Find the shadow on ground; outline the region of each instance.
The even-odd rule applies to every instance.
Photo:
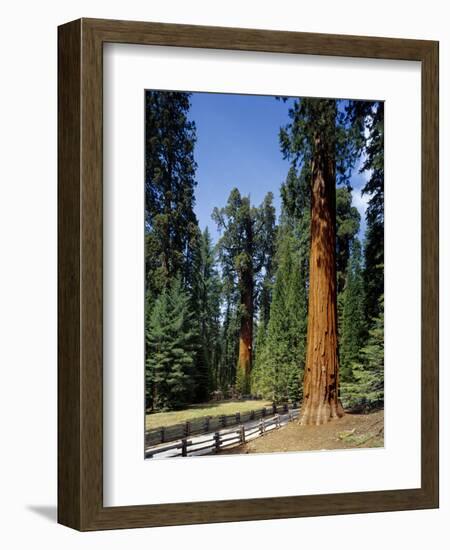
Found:
[[[30,511],[40,516],[53,523],[57,522],[57,506],[35,505],[28,505],[27,508]]]

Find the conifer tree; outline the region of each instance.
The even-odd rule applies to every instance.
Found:
[[[364,341],[365,331],[364,292],[361,259],[361,246],[359,240],[355,239],[352,245],[346,277],[346,282],[343,294],[343,304],[342,323],[340,329],[340,351],[341,381],[345,382],[351,379],[352,365],[358,358]]]
[[[216,256],[209,231],[206,227],[200,238],[195,284],[195,291],[193,295],[193,305],[199,324],[200,347],[194,373],[196,389],[196,401],[203,401],[208,399],[210,393],[217,385],[218,368],[220,353],[221,282],[216,266]]]
[[[352,126],[357,137],[357,150],[363,155],[364,161],[360,170],[369,176],[366,184],[361,192],[369,197],[366,213],[366,220],[367,224],[364,247],[364,266],[365,306],[366,318],[371,319],[377,317],[380,312],[379,306],[381,297],[384,292],[384,102],[372,102],[350,101],[347,110],[347,123]]]
[[[275,229],[275,216],[272,204],[272,195],[267,196],[262,205],[258,208],[251,206],[249,197],[242,197],[238,189],[234,188],[231,192],[225,208],[214,208],[213,217],[222,233],[221,237],[218,243],[219,256],[230,293],[237,289],[239,297],[239,303],[238,314],[240,323],[239,338],[239,354],[236,375],[236,384],[241,394],[248,394],[250,390],[250,379],[253,357],[253,329],[255,305],[255,285],[258,275],[264,267],[268,265],[267,257],[273,245]]]
[[[218,368],[218,381],[217,386],[226,394],[231,386],[235,385],[237,368],[239,355],[239,333],[240,329],[239,308],[239,298],[235,289],[231,287],[225,278],[222,282],[222,300],[224,304],[224,310],[220,335],[220,358]]]
[[[276,272],[269,320],[262,344],[258,344],[255,363],[255,370],[252,377],[252,389],[255,393],[276,401],[298,401],[300,394],[300,382],[304,367],[306,336],[306,292],[304,279],[301,277],[298,243],[294,237],[292,229],[287,226],[281,226],[278,236],[277,270]]]
[[[276,237],[277,231],[275,209],[273,205],[273,195],[270,191],[264,198],[263,202],[256,212],[257,217],[256,226],[256,231],[258,234],[256,237],[258,254],[257,263],[262,266],[259,272],[255,274],[255,281],[256,291],[258,298],[259,322],[267,326],[269,318],[274,278],[276,243]]]
[[[286,155],[298,159],[311,171],[311,247],[310,251],[307,346],[305,372],[303,386],[303,402],[300,418],[301,424],[321,424],[344,413],[338,398],[339,392],[339,375],[337,321],[336,254],[336,223],[335,196],[337,165],[336,161],[337,151],[341,141],[336,122],[338,115],[336,101],[310,98],[298,100],[290,113],[292,121],[281,133],[281,144]]]
[[[199,247],[200,235],[194,209],[195,171],[194,148],[196,140],[195,123],[189,120],[190,94],[178,92],[146,91],[145,96],[145,259],[146,267],[145,290],[145,312],[146,334],[152,337],[161,308],[165,309],[174,289],[178,288],[183,296],[188,293],[191,304],[194,298],[196,279],[196,255]],[[152,358],[151,337],[146,343],[146,377],[148,382],[146,386],[146,400],[148,406],[161,407],[171,407],[184,398],[181,386],[189,387],[191,398],[196,374],[203,372],[202,356],[199,352],[193,359],[197,366],[191,369],[190,376],[194,373],[194,379],[176,384],[176,379],[183,380],[183,371],[171,375],[172,390],[167,390],[161,380],[162,366]],[[153,364],[157,372],[151,373],[148,366]],[[175,387],[179,388],[179,397],[175,397]],[[192,318],[189,326],[196,324]],[[200,324],[197,320],[197,333]]]
[[[352,244],[360,228],[360,215],[356,207],[352,205],[352,194],[350,186],[346,185],[336,188],[336,261],[337,293],[342,291],[345,284],[347,268],[349,263],[350,252]]]
[[[176,277],[172,282],[170,286],[162,291],[156,300],[151,311],[146,333],[146,338],[149,351],[146,362],[146,384],[151,389],[154,408],[158,410],[167,410],[179,408],[189,403],[193,395],[193,369],[198,343],[198,335],[190,306],[189,295],[183,290],[180,277]]]
[[[304,398],[300,421],[304,424],[321,424],[344,413],[339,400],[339,374],[337,308],[337,256],[342,257],[344,265],[351,234],[356,224],[350,224],[339,238],[344,237],[343,242],[339,242],[336,230],[336,186],[347,185],[359,152],[359,135],[348,123],[345,106],[349,102],[334,100],[307,98],[297,99],[289,112],[291,121],[280,133],[280,142],[283,153],[299,171],[301,178],[310,188],[311,236],[308,288],[308,328],[306,361],[303,385]],[[355,211],[351,209],[349,200],[342,202],[350,215],[346,221],[355,221]],[[344,218],[339,221],[342,229],[346,224]]]
[[[352,375],[350,381],[342,384],[342,398],[348,407],[357,410],[365,412],[375,408],[382,407],[384,403],[384,311],[383,296],[381,296],[379,302],[379,314],[373,321],[369,334],[368,341],[361,349],[359,355],[358,360],[352,363]]]
[[[194,148],[196,140],[196,130],[194,122],[188,119],[190,104],[190,94],[177,92],[145,91],[145,209],[146,249],[146,288],[153,298],[175,277],[180,275],[186,288],[192,284],[193,272],[193,253],[198,230],[198,225],[194,210],[195,197],[194,192],[196,184],[195,178],[196,164],[194,158]]]

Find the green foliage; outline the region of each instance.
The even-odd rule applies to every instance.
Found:
[[[145,217],[146,239],[146,288],[154,297],[175,277],[180,275],[184,284],[188,286],[192,283],[193,271],[193,253],[198,230],[198,223],[193,209],[195,200],[194,192],[196,184],[195,177],[196,164],[194,160],[194,148],[196,140],[196,125],[188,119],[190,102],[188,93],[147,91],[145,95],[146,108],[145,131]]]
[[[353,131],[349,125],[345,111],[338,108],[339,101],[332,99],[310,98],[297,98],[289,112],[290,122],[281,130],[279,135],[281,151],[286,158],[291,159],[294,166],[305,170],[304,179],[309,182],[313,157],[317,146],[321,146],[321,154],[335,160],[336,185],[347,184],[358,156],[358,150]]]
[[[236,329],[236,323],[242,328],[246,322],[252,328],[254,313],[257,303],[257,296],[260,296],[261,309],[267,314],[270,306],[272,278],[272,261],[275,237],[275,212],[272,193],[268,193],[259,207],[252,206],[249,197],[242,196],[236,187],[231,192],[225,207],[214,209],[212,216],[222,234],[217,245],[221,266],[227,305],[227,311],[224,324],[227,356],[238,358],[237,349],[227,339]],[[236,385],[243,395],[249,392],[249,381],[242,378],[240,369],[236,369]],[[228,374],[232,370],[228,367]]]
[[[373,321],[372,326],[369,332],[369,337],[366,344],[361,348],[358,360],[351,364],[351,381],[341,384],[341,395],[344,405],[349,408],[364,411],[384,406],[384,316],[383,297],[381,297],[379,303],[380,314]]]
[[[311,178],[311,168],[318,135],[321,143],[330,148],[326,153],[328,157],[336,159],[336,184],[346,184],[336,189],[336,259],[338,294],[337,298],[340,326],[341,379],[345,383],[355,383],[356,377],[364,384],[361,368],[353,367],[363,350],[366,361],[358,364],[366,365],[368,352],[364,346],[367,335],[366,320],[379,315],[379,299],[383,292],[384,273],[383,256],[384,245],[383,238],[384,171],[383,104],[379,102],[367,102],[355,101],[341,102],[338,107],[333,100],[303,98],[296,101],[290,111],[290,123],[280,131],[280,141],[282,152],[292,163],[288,178],[281,191],[286,211],[290,217],[299,219],[308,206],[308,191]],[[369,195],[363,269],[359,242],[355,238],[359,230],[360,217],[355,207],[351,206],[351,189],[347,184],[357,158],[364,159],[359,171],[369,172],[369,178],[362,192]],[[380,372],[374,372],[375,379]]]
[[[146,339],[149,351],[146,363],[146,386],[151,388],[153,407],[158,410],[167,410],[179,408],[189,403],[193,395],[193,368],[198,346],[198,335],[189,303],[189,296],[182,288],[180,278],[175,278],[169,288],[164,289],[155,302],[150,315],[146,333]]]
[[[281,151],[292,163],[280,190],[282,209],[278,227],[272,192],[257,207],[236,188],[232,190],[225,207],[214,209],[212,216],[222,235],[215,247],[207,229],[201,234],[194,211],[196,185],[194,151],[196,136],[195,123],[189,120],[190,93],[148,91],[146,95],[145,232],[146,287],[145,300],[146,354],[146,405],[156,410],[177,409],[193,402],[207,401],[212,390],[221,389],[227,394],[230,386],[276,401],[301,400],[306,347],[310,238],[310,188],[315,147],[326,147],[336,169],[336,259],[338,296],[341,394],[345,406],[367,409],[383,403],[383,304],[384,258],[383,254],[384,214],[383,104],[379,102],[359,102],[304,98],[294,101],[288,123],[280,132]],[[357,159],[362,159],[360,169],[368,174],[367,184],[362,191],[368,196],[367,227],[363,251],[357,238],[361,217],[353,204],[349,178]],[[253,369],[250,382],[242,379],[242,370],[237,368],[240,336],[245,319],[252,328]]]
[[[256,212],[257,217],[255,230],[256,232],[257,267],[261,266],[260,270],[256,275],[256,292],[260,321],[266,326],[269,319],[274,277],[274,260],[276,249],[276,238],[277,230],[275,209],[273,205],[273,195],[270,191],[264,198],[263,202]]]
[[[358,233],[360,226],[360,215],[356,207],[352,205],[352,197],[351,188],[344,186],[336,189],[336,272],[338,293],[344,289],[346,274],[352,243]]]
[[[340,373],[341,381],[345,382],[352,379],[352,364],[358,359],[361,348],[364,342],[365,332],[364,297],[364,292],[361,261],[361,246],[359,240],[355,239],[353,243],[346,276],[346,282],[344,290],[342,294],[342,320],[340,328]]]
[[[206,228],[200,237],[192,304],[192,308],[199,324],[200,342],[200,347],[197,357],[194,376],[195,384],[195,400],[199,402],[208,399],[210,392],[217,387],[220,355],[221,285],[220,279],[216,266],[216,255],[208,228]]]
[[[235,292],[229,289],[225,283],[223,287],[223,300],[225,304],[225,310],[223,316],[220,338],[220,354],[217,377],[217,388],[221,389],[223,392],[227,392],[229,387],[234,385],[236,380],[236,370],[238,359],[239,333],[240,321],[239,310],[236,304],[238,300]]]
[[[294,400],[298,402],[300,395],[300,382],[303,372],[305,356],[306,321],[306,293],[305,282],[300,269],[300,260],[299,241],[295,237],[291,228],[281,226],[278,242],[277,264],[269,322],[265,330],[261,322],[258,327],[258,337],[256,351],[255,365],[252,375],[252,392],[263,397],[278,401]]]
[[[250,376],[244,374],[244,370],[241,368],[237,368],[236,373],[236,378],[235,387],[237,391],[239,396],[246,396],[250,395],[251,391],[251,385]]]
[[[364,247],[364,261],[365,309],[367,318],[371,319],[379,314],[379,300],[384,291],[384,102],[371,102],[351,101],[347,109],[347,123],[351,125],[358,141],[358,151],[363,155],[364,161],[359,171],[368,173],[369,177],[367,183],[361,191],[369,197],[366,213],[367,226]]]
[[[189,93],[147,91],[145,95],[145,269],[145,319],[146,333],[153,331],[157,316],[168,297],[162,297],[175,279],[179,278],[184,289],[192,289],[194,274],[194,257],[198,235],[198,224],[194,213],[195,163],[193,153],[196,139],[195,124],[188,120],[189,103]],[[164,401],[155,401],[154,374],[151,370],[147,373],[146,402],[147,407],[167,406]],[[146,358],[152,362],[152,348],[147,340],[146,345]]]

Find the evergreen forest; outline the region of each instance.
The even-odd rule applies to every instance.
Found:
[[[147,413],[181,409],[213,399],[260,397],[278,403],[310,403],[304,412],[305,423],[349,411],[367,412],[384,407],[384,102],[306,98],[270,98],[286,106],[286,116],[275,135],[279,156],[287,162],[283,181],[273,181],[273,188],[256,204],[244,181],[233,181],[227,200],[211,209],[209,226],[201,227],[196,212],[198,166],[195,148],[200,135],[191,110],[192,93],[148,91],[145,95],[145,379]],[[365,182],[358,192],[366,206],[363,216],[355,205],[352,178],[358,173]]]

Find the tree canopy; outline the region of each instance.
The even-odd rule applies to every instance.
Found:
[[[288,166],[282,182],[273,181],[273,189],[255,204],[244,180],[236,182],[227,199],[210,209],[212,225],[200,227],[196,212],[197,174],[196,150],[198,129],[191,112],[191,93],[179,92],[145,91],[145,277],[146,407],[153,411],[174,409],[209,400],[213,393],[228,396],[250,396],[299,403],[307,422],[319,423],[342,413],[341,401],[345,408],[368,410],[382,405],[384,397],[383,356],[384,232],[384,106],[383,102],[308,98],[291,98],[289,108],[278,135],[279,153]],[[361,231],[362,220],[354,199],[356,191],[366,198],[365,233]],[[357,191],[351,186],[358,171],[366,183]]]

